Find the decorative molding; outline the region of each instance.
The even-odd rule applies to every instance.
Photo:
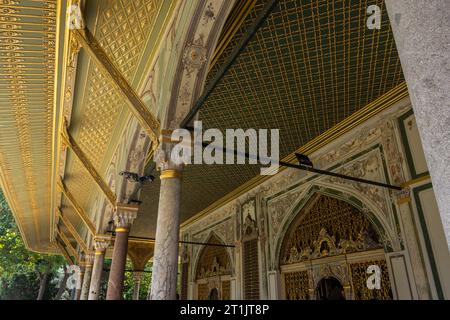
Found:
[[[67,123],[65,122],[62,129],[61,134],[62,142],[71,149],[81,163],[103,193],[112,206],[116,203],[116,197],[109,187],[107,183],[103,179],[94,167],[88,158],[76,142],[72,137],[67,130]]]
[[[89,217],[78,203],[75,198],[72,194],[67,188],[62,179],[61,178],[58,182],[58,187],[60,190],[69,201],[72,205],[77,213],[81,219],[85,224],[88,230],[92,235],[96,235],[96,231],[95,227]]]
[[[137,217],[139,206],[129,205],[130,204],[125,204],[119,203],[121,204],[117,204],[115,213],[114,214],[114,223],[116,228],[120,228],[129,229]]]
[[[95,254],[105,254],[106,251],[109,246],[110,246],[112,237],[109,235],[96,235],[94,238],[94,242]]]

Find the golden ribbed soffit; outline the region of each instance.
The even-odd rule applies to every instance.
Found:
[[[28,248],[38,251],[47,250],[49,238],[49,227],[52,142],[55,58],[57,14],[57,1],[24,1],[0,0],[0,184],[8,200]]]

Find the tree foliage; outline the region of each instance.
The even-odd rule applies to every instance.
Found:
[[[58,289],[58,284],[51,280],[59,276],[63,269],[64,261],[62,257],[54,255],[47,255],[35,253],[27,250],[21,237],[20,233],[10,209],[3,194],[0,189],[0,300],[7,299],[37,299],[40,286],[45,285],[43,299],[49,299],[53,297]],[[46,281],[41,281],[44,277]]]

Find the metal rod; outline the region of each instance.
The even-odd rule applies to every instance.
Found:
[[[178,241],[179,243],[188,244],[203,245],[210,246],[229,247],[235,247],[235,245],[222,244],[206,243],[200,242],[184,241],[180,240]],[[146,240],[155,241],[155,238],[134,237],[132,237],[130,236],[129,239],[131,240],[135,239],[136,240]],[[115,235],[114,231],[113,234],[114,235]]]
[[[200,97],[195,105],[181,123],[180,128],[187,128],[188,125],[203,106],[207,99],[235,61],[239,55],[245,48],[275,7],[277,0],[271,0],[266,6],[261,14],[252,26],[249,31],[228,59],[222,69],[214,78],[205,90],[205,93]],[[324,170],[312,168],[307,166],[294,164],[282,161],[280,161],[279,165],[292,168],[340,178],[357,182],[369,184],[396,190],[402,190],[401,187],[379,182],[358,178]],[[247,153],[244,154],[247,159],[251,157],[259,159],[259,156],[251,156]],[[229,153],[230,151],[222,147],[223,151]],[[202,143],[202,146],[210,145],[206,143]],[[235,149],[233,154],[237,155],[237,151]]]
[[[185,241],[179,241],[179,243],[188,244],[201,245],[210,246],[227,247],[235,247],[235,245],[222,244],[206,243],[197,242]]]
[[[360,178],[349,176],[342,174],[337,173],[330,171],[323,170],[310,167],[298,164],[294,164],[281,161],[278,163],[283,166],[302,170],[320,174],[336,177],[361,183],[369,184],[387,188],[395,190],[402,190],[403,188],[401,187],[375,181],[368,180]]]
[[[128,270],[124,270],[124,272],[137,272],[148,273],[152,273],[152,271],[150,270],[132,270],[126,269]],[[103,271],[108,272],[110,272],[110,268],[103,268]],[[179,272],[176,274],[180,274]]]
[[[279,165],[282,166],[311,172],[319,174],[331,176],[362,183],[378,186],[395,190],[403,190],[402,186],[396,186],[384,183],[379,182],[350,176],[325,170],[318,169],[310,167],[303,165],[290,163],[282,161],[279,161]],[[257,155],[251,155],[247,152],[241,153],[245,158],[249,159],[250,158],[259,160],[261,156]],[[217,146],[214,148],[221,149],[226,153],[232,153],[236,156],[238,155],[238,151],[236,150],[231,151],[227,149],[222,147]],[[202,147],[211,146],[206,142],[202,142]]]
[[[183,120],[180,125],[181,128],[185,128],[197,114],[217,85],[228,71],[234,63],[241,53],[263,24],[274,9],[276,4],[277,4],[278,0],[270,0],[266,5],[261,13],[252,25],[247,33],[237,46],[233,51],[227,60],[222,68],[215,76],[209,85],[205,89],[205,91],[197,101],[193,108],[189,112]]]

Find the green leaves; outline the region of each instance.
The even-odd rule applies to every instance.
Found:
[[[47,273],[54,275],[58,272],[65,263],[61,256],[38,254],[27,250],[22,239],[18,228],[4,196],[0,189],[0,299],[36,299],[39,288],[39,279],[42,274]]]

